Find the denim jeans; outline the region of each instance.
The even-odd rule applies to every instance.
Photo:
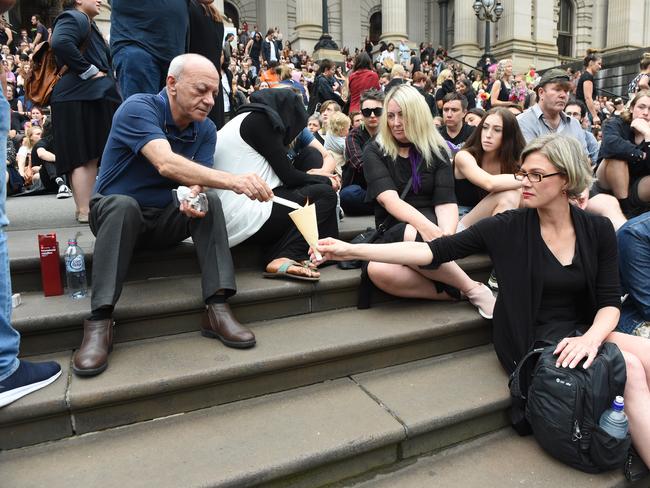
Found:
[[[155,94],[159,92],[165,84],[167,72],[169,64],[160,61],[143,49],[134,45],[128,45],[122,47],[113,54],[113,65],[116,71],[118,84],[123,100],[136,93],[146,93]]]
[[[622,332],[633,333],[635,329],[645,321],[650,321],[650,211],[630,220],[618,230],[617,235],[619,250],[619,267],[623,292],[630,294],[622,306],[621,315],[617,329]]]
[[[3,228],[9,223],[5,212],[6,188],[6,170],[1,170],[0,175],[0,381],[11,375],[18,367],[19,363],[17,358],[20,340],[20,335],[11,325],[11,286],[9,264],[6,235]],[[10,116],[9,105],[0,88],[0,161],[6,161],[7,136],[10,126]]]
[[[374,213],[373,204],[365,202],[366,190],[358,185],[349,185],[340,190],[340,203],[341,207],[346,214],[353,215],[373,215]]]

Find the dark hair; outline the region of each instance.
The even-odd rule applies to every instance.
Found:
[[[586,50],[586,55],[583,61],[583,64],[585,68],[592,62],[597,60],[602,58],[601,57],[598,53],[599,53],[599,51],[595,49],[590,48]]]
[[[640,69],[642,70],[646,70],[650,65],[650,53],[644,53],[642,58],[640,61]]]
[[[323,74],[326,70],[334,68],[335,64],[332,60],[328,59],[324,59],[319,62],[319,68],[317,72],[317,76]]]
[[[268,36],[276,32],[275,31],[273,28],[269,28],[267,31],[266,37],[267,36]]]
[[[469,114],[473,114],[478,116],[482,118],[486,115],[486,111],[480,108],[471,108],[473,109],[469,109],[466,115],[466,116]]]
[[[517,122],[516,118],[511,112],[506,109],[498,107],[490,110],[484,115],[481,121],[466,142],[462,149],[471,154],[476,160],[479,168],[484,155],[481,140],[481,134],[486,118],[491,115],[497,115],[501,117],[503,126],[501,145],[498,151],[497,157],[500,162],[500,174],[514,174],[518,168],[520,156],[526,144],[526,142]]]
[[[468,106],[468,102],[467,98],[463,95],[457,92],[451,92],[443,97],[443,108],[446,103],[453,101],[460,101],[463,111],[466,111]]]
[[[420,81],[424,81],[428,80],[429,77],[425,74],[419,71],[414,73],[412,79],[412,83],[419,83]]]
[[[575,105],[579,107],[580,109],[581,114],[581,118],[585,118],[587,111],[587,107],[582,101],[572,98],[567,102],[565,108],[571,105]]]
[[[365,51],[361,51],[355,58],[353,66],[352,71],[355,72],[362,69],[367,69],[371,70],[373,69],[372,65],[372,61],[369,55]]]
[[[37,22],[42,22],[42,19],[40,15],[38,14],[33,14],[32,17],[36,18]]]
[[[376,101],[382,103],[384,102],[385,93],[375,89],[368,89],[361,94],[360,101],[360,108],[364,102],[369,100]]]
[[[76,6],[76,0],[63,0],[62,2],[62,6],[63,10],[67,10],[74,9]]]

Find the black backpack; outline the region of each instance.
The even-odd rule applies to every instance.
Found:
[[[574,369],[555,367],[557,356],[553,355],[556,344],[533,350],[526,355],[510,378],[510,390],[513,398],[512,417],[514,427],[522,436],[529,427],[542,448],[559,460],[582,471],[593,473],[624,467],[632,441],[629,434],[623,439],[616,439],[601,429],[598,424],[601,414],[609,408],[617,395],[623,395],[626,379],[625,361],[618,347],[612,343],[604,343],[592,364],[585,370],[581,363]]]

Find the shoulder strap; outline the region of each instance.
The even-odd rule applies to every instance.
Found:
[[[408,180],[406,185],[404,189],[400,195],[400,199],[403,200],[410,190],[413,180],[414,173]],[[387,224],[393,217],[389,214],[388,217],[379,225],[377,229],[381,232],[387,230]],[[416,167],[415,173],[418,173],[421,166],[423,160],[421,160]]]
[[[532,370],[529,366],[534,359],[533,365],[537,361],[546,347],[539,347],[541,348],[536,348],[527,353],[524,357],[518,364],[515,370],[511,375],[509,379],[509,386],[511,394],[513,397],[525,400],[528,392],[528,377]]]

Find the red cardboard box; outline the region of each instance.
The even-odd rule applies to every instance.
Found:
[[[59,251],[59,246],[56,238],[56,234],[52,234],[38,235],[40,260],[41,268],[42,285],[45,296],[53,296],[62,295],[64,291],[62,282]]]

